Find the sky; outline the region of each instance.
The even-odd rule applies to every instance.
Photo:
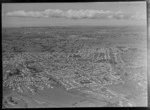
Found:
[[[29,27],[38,26],[36,27],[45,26],[70,26],[74,25],[91,26],[111,26],[124,25],[122,26],[131,25],[146,25],[147,18],[146,13],[146,2],[142,1],[144,2],[93,2],[81,3],[83,2],[77,3],[3,3],[2,6],[2,27]]]

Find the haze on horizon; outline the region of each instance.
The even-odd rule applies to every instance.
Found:
[[[135,25],[142,26],[142,25],[146,26],[147,17],[146,16],[146,2],[92,2],[90,3],[3,3],[2,6],[2,27],[33,27],[54,26],[72,26],[76,25],[83,26],[126,26]]]

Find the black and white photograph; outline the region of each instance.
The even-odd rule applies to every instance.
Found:
[[[2,19],[2,108],[67,108],[102,107],[148,107],[148,85],[147,62],[147,6],[146,1],[135,1],[133,2],[78,2],[70,3],[72,2],[42,3],[2,3],[1,17]]]

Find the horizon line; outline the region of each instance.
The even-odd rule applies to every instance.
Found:
[[[128,27],[129,26],[130,27],[135,26],[144,27],[142,26],[146,27],[148,26],[143,24],[143,25],[134,24],[136,25],[58,25],[44,26],[2,26],[2,28],[38,28],[42,27],[40,28],[49,27],[103,27],[101,26],[108,27]]]

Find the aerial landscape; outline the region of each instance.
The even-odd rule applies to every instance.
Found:
[[[128,3],[122,2],[124,3],[87,3],[89,9],[82,3],[73,4],[69,3],[60,4],[56,3],[42,4],[18,4],[2,4],[2,44],[3,90],[2,108],[42,108],[81,107],[147,107],[147,39],[146,14],[146,2]],[[103,8],[105,9],[99,9],[99,7]],[[119,10],[117,9],[116,6],[118,6]],[[136,6],[139,7],[137,10]]]

